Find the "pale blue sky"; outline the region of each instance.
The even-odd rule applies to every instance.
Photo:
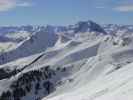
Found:
[[[38,25],[44,25],[48,24],[57,25],[64,25],[76,23],[77,21],[84,20],[92,20],[98,23],[108,23],[127,24],[133,24],[133,0],[0,0],[0,25],[25,25],[29,24]]]

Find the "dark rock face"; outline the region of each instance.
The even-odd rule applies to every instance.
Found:
[[[76,25],[75,29],[75,33],[80,32],[88,32],[86,31],[91,32],[97,32],[106,34],[106,32],[102,29],[104,28],[99,27],[101,26],[95,23],[96,22],[88,21],[80,21],[82,22],[78,22]]]

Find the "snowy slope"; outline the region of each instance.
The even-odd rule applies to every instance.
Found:
[[[90,83],[85,85],[83,84],[78,88],[72,90],[68,92],[59,94],[56,96],[52,98],[52,97],[49,99],[48,100],[80,100],[132,100],[133,98],[133,89],[132,87],[133,83],[132,79],[133,79],[132,71],[132,66],[133,64],[130,64],[121,69],[116,72],[112,73],[108,75],[104,74],[105,75],[100,75],[98,79],[94,80]],[[110,67],[109,64],[108,67]],[[113,67],[112,65],[111,67]],[[83,72],[82,74],[84,74]],[[45,98],[43,99],[45,100]]]

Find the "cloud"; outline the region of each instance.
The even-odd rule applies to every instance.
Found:
[[[23,0],[23,3],[22,0],[0,0],[0,12],[2,12],[10,10],[17,7],[28,7],[33,5],[29,2],[27,2]]]
[[[118,6],[114,8],[115,11],[126,12],[133,12],[133,4],[128,4],[130,5],[124,5]]]
[[[33,6],[33,3],[29,2],[21,2],[17,4],[16,5],[16,6],[21,7],[29,7]]]
[[[14,0],[0,0],[0,11],[6,11],[14,7],[16,3],[16,1]]]

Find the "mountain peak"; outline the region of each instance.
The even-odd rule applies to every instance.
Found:
[[[82,32],[94,32],[92,31],[96,32],[103,33],[105,34],[106,33],[102,27],[96,23],[90,20],[86,21],[80,21],[76,24],[75,25],[75,32],[74,30],[75,33]]]

